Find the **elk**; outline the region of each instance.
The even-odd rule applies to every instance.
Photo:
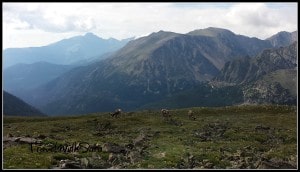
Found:
[[[169,110],[165,109],[161,109],[161,113],[164,118],[172,117],[171,116],[169,112]]]
[[[196,119],[193,114],[195,113],[191,110],[190,111],[189,109],[188,114],[189,119],[191,119],[195,120]]]
[[[120,109],[116,109],[115,112],[109,114],[113,117],[116,117],[117,118],[120,114],[121,116],[122,110]]]

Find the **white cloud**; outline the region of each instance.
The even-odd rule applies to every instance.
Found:
[[[243,3],[232,6],[226,16],[226,19],[229,27],[233,28],[233,31],[246,35],[256,37],[263,39],[267,38],[276,33],[280,31],[295,31],[297,28],[297,9],[293,7],[297,5],[284,6],[281,8],[269,8],[266,4],[258,3]]]
[[[92,32],[103,38],[114,37],[112,38],[122,39],[134,36],[146,35],[160,30],[171,31],[179,33],[186,33],[193,30],[209,27],[219,27],[228,29],[236,33],[258,38],[264,39],[280,31],[293,31],[297,29],[297,3],[276,4],[250,3],[231,4],[221,3],[216,4],[212,3],[180,3],[176,4],[168,3],[3,3],[3,48],[11,47],[38,46],[44,45],[55,41],[87,32]]]

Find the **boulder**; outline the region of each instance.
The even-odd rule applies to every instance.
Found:
[[[40,140],[34,139],[36,138],[27,137],[24,137],[20,138],[21,139],[17,142],[22,143],[29,143],[27,144],[35,143],[39,143],[43,142]]]
[[[69,159],[65,160],[61,160],[59,163],[59,164],[58,168],[63,169],[80,169],[82,168],[80,164],[80,162],[76,161],[68,160]]]

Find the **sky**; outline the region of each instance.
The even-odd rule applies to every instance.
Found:
[[[2,12],[3,42],[3,50],[7,48],[44,46],[61,40],[91,32],[104,39],[113,38],[121,40],[131,37],[137,37],[146,36],[150,34],[161,30],[179,33],[186,33],[198,29],[203,29],[209,27],[215,27],[228,29],[237,34],[265,39],[281,31],[286,31],[291,32],[297,30],[297,3],[206,3],[196,2],[194,3],[2,3],[3,8]]]

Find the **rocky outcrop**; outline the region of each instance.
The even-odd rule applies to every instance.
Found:
[[[3,149],[5,149],[11,146],[14,146],[20,144],[37,144],[42,143],[42,141],[43,139],[39,137],[35,138],[29,136],[25,136],[15,137],[10,133],[8,133],[6,137],[5,135],[3,138]],[[47,136],[43,137],[43,138],[47,138],[45,137]]]
[[[246,87],[245,87],[243,92],[244,94],[244,103],[260,104],[263,103],[276,104],[295,105],[297,101],[297,97],[295,97],[286,89],[282,87],[280,83],[276,82],[270,83],[260,80],[250,85]]]
[[[250,57],[242,59],[239,59],[227,62],[224,67],[216,78],[213,79],[216,81],[222,81],[230,83],[234,83],[238,84],[243,83],[248,83],[260,79],[262,76],[274,71],[281,69],[294,69],[297,65],[297,42],[295,42],[288,46],[279,48],[269,49],[263,51],[255,57],[251,58]]]

